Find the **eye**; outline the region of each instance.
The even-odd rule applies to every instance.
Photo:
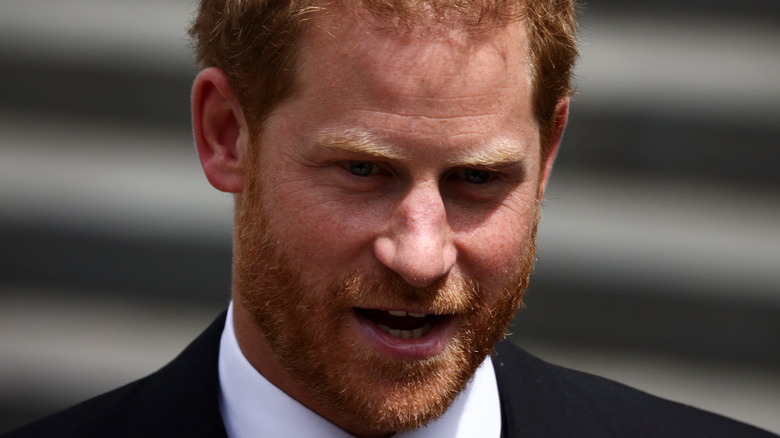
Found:
[[[352,174],[358,176],[368,176],[375,173],[375,164],[371,162],[367,161],[349,161],[344,164],[345,169]]]
[[[446,176],[442,186],[443,195],[460,202],[494,202],[502,198],[515,186],[508,178],[504,171],[487,168],[474,168],[463,167],[454,169]]]
[[[477,169],[468,169],[463,169],[463,176],[466,181],[472,184],[483,184],[491,180],[493,175],[490,171]]]

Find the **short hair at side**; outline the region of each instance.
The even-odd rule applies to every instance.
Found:
[[[198,13],[189,30],[200,67],[218,67],[226,73],[242,106],[253,136],[258,135],[264,120],[276,106],[293,92],[298,42],[312,13],[321,9],[331,0],[200,0]],[[442,16],[459,15],[463,23],[477,29],[515,19],[526,20],[532,63],[533,107],[540,131],[542,157],[546,157],[549,153],[556,108],[559,101],[572,93],[572,69],[577,56],[576,37],[576,0],[340,0],[354,1],[356,7],[361,6],[378,15],[407,19],[422,11]]]

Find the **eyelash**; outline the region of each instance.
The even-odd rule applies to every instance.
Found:
[[[348,161],[341,164],[345,171],[355,176],[361,177],[365,177],[370,176],[376,174],[376,171],[379,166],[378,164],[371,161]],[[353,171],[352,165],[361,165],[368,168],[366,173],[361,173]]]
[[[497,173],[493,171],[481,169],[471,168],[464,168],[458,170],[458,174],[462,172],[462,176],[465,181],[471,184],[477,185],[481,185],[489,183],[497,178]],[[477,181],[473,180],[469,176],[475,177]]]
[[[492,170],[467,167],[454,170],[444,177],[446,178],[455,178],[471,185],[479,186],[488,184],[500,178],[507,179],[505,174]],[[381,164],[371,161],[363,161],[353,160],[341,162],[340,165],[347,173],[360,178],[379,174],[382,170]]]

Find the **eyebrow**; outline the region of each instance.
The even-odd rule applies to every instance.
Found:
[[[316,136],[311,143],[312,153],[344,152],[369,155],[381,159],[401,161],[410,161],[410,157],[398,148],[388,144],[370,133],[362,130],[349,129],[342,131],[326,133]],[[486,146],[475,150],[459,151],[446,158],[447,167],[468,167],[507,168],[522,171],[526,169],[528,164],[527,153],[521,150],[516,143],[505,140],[497,140]]]
[[[348,152],[369,155],[390,160],[404,160],[409,158],[396,148],[389,145],[367,132],[360,130],[350,129],[333,133],[326,133],[315,137],[311,143],[312,152],[316,153],[323,152]]]
[[[514,142],[503,140],[498,140],[478,150],[472,151],[466,151],[460,154],[456,154],[450,161],[454,166],[463,167],[468,167],[473,166],[491,168],[514,168],[522,171],[526,168],[528,161],[527,153],[521,150],[519,146]]]

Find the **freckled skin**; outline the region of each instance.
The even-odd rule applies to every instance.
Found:
[[[350,236],[349,252],[336,252],[329,243],[321,248],[311,245],[313,239],[302,239],[301,251],[328,259],[327,267],[359,264],[369,269],[374,262],[372,245],[379,239],[380,253],[395,232],[415,235],[418,241],[404,246],[409,249],[399,259],[405,260],[421,283],[433,281],[450,268],[473,274],[499,271],[528,239],[535,207],[539,174],[538,131],[530,106],[530,87],[526,86],[529,68],[517,47],[508,48],[507,41],[525,40],[519,25],[469,42],[445,40],[415,41],[413,37],[399,40],[365,31],[357,20],[354,26],[330,26],[328,22],[316,23],[304,43],[299,98],[282,106],[268,122],[261,159],[267,172],[282,171],[273,177],[283,196],[274,207],[285,226],[312,233],[310,237],[326,235]],[[411,155],[411,162],[391,164],[400,175],[379,189],[383,197],[370,192],[357,196],[332,187],[329,173],[299,164],[292,142],[305,142],[308,133],[362,127],[385,137]],[[475,206],[463,201],[440,181],[447,169],[447,156],[455,149],[476,149],[493,137],[513,141],[528,157],[527,179],[511,189],[499,203]],[[427,268],[424,261],[432,256],[414,245],[444,252],[445,265]],[[299,202],[290,202],[291,194],[300,195]],[[296,209],[310,205],[303,214]],[[354,38],[360,38],[358,44],[348,44]],[[334,34],[334,28],[343,30],[344,34]],[[324,267],[323,272],[341,271]],[[453,264],[456,257],[463,262]]]
[[[424,34],[378,31],[371,23],[349,14],[315,17],[303,39],[296,94],[278,107],[268,119],[258,144],[257,169],[257,191],[237,197],[237,211],[252,205],[262,214],[263,228],[246,233],[262,233],[274,245],[288,271],[295,272],[302,292],[282,290],[275,299],[258,289],[250,259],[257,239],[237,240],[237,266],[234,273],[235,321],[238,341],[249,361],[275,385],[344,429],[360,436],[382,436],[395,430],[364,424],[327,403],[327,394],[314,396],[308,384],[284,363],[284,357],[256,323],[264,311],[248,308],[267,306],[276,313],[290,312],[276,324],[290,326],[288,331],[303,330],[319,343],[332,343],[337,355],[325,348],[320,362],[349,377],[343,390],[391,400],[393,386],[362,367],[349,367],[374,348],[353,325],[345,322],[351,309],[367,303],[351,303],[342,310],[329,300],[326,288],[353,271],[381,279],[391,275],[419,289],[453,277],[468,277],[481,285],[483,307],[468,320],[457,320],[457,330],[471,328],[491,333],[490,340],[502,334],[509,320],[490,323],[490,308],[506,308],[509,317],[519,302],[505,297],[517,275],[531,269],[527,261],[537,214],[541,172],[538,126],[531,107],[528,54],[523,23],[514,23],[477,36],[451,30]],[[353,152],[310,153],[312,138],[353,129],[370,133],[404,157],[391,159]],[[493,150],[496,144],[511,145],[522,163],[522,169],[485,168],[492,177],[484,185],[470,182],[455,157],[474,156]],[[469,377],[447,372],[463,368],[458,355],[441,357],[444,378],[457,380],[455,387],[461,387]],[[299,356],[316,356],[319,345],[307,345],[302,339],[284,340]],[[295,315],[293,308],[304,306],[321,311]],[[300,315],[312,328],[292,327]],[[416,398],[415,392],[395,394],[402,401]],[[357,163],[354,169],[371,171],[365,176],[350,171],[350,163]],[[433,381],[425,394],[435,394],[439,387]],[[385,302],[397,303],[398,297],[385,297]],[[468,362],[473,369],[482,359]]]

